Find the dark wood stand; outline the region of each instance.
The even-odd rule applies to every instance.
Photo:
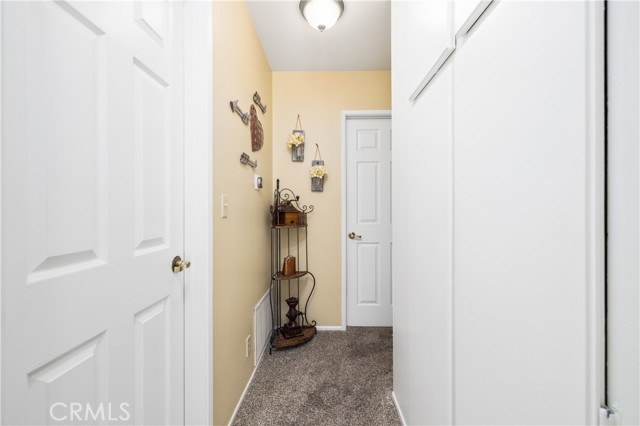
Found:
[[[306,215],[313,210],[313,206],[299,206],[299,198],[289,189],[280,189],[280,181],[278,179],[274,194],[274,204],[271,208],[272,221],[271,228],[271,276],[270,299],[272,318],[272,329],[269,352],[272,353],[272,349],[284,349],[298,346],[311,340],[316,334],[316,322],[307,320],[308,304],[315,288],[316,281],[314,276],[308,269],[307,236],[308,238]],[[289,275],[284,275],[282,269],[283,258],[290,255],[295,256],[298,270],[294,273]],[[310,290],[304,301],[304,310],[301,310],[303,305],[303,298],[301,290]]]

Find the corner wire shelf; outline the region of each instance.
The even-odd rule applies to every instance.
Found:
[[[308,305],[315,289],[316,281],[315,276],[309,271],[308,254],[308,229],[306,221],[306,215],[315,209],[312,205],[300,205],[298,196],[291,190],[287,188],[280,189],[280,181],[278,178],[274,195],[274,203],[271,207],[272,220],[271,227],[271,270],[270,303],[272,318],[272,328],[269,353],[274,349],[284,349],[298,346],[311,340],[316,333],[316,321],[307,319]],[[294,288],[298,303],[301,303],[301,279],[305,277],[309,277],[312,286],[304,304],[304,310],[296,312],[295,320],[283,325],[282,297],[283,293],[288,295],[287,304],[292,299],[292,285],[291,281],[295,281]],[[296,265],[301,269],[290,275],[284,275],[281,266],[284,256],[291,256],[292,242],[295,242],[295,253],[297,261],[301,262],[301,230],[303,230],[304,248],[302,252],[304,263]],[[293,218],[298,217],[291,223],[285,223],[282,217]],[[287,330],[295,330],[296,334],[290,335]],[[283,288],[286,284],[287,289],[286,294]],[[284,215],[285,210],[290,216]],[[289,327],[295,322],[295,327]],[[289,315],[292,308],[290,304]]]

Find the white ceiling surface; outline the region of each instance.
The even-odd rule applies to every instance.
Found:
[[[345,0],[344,13],[333,27],[321,33],[310,26],[302,16],[299,10],[299,1],[291,0],[248,0],[247,4],[257,32],[271,67],[272,71],[345,71],[390,70],[391,60],[390,35],[390,1]]]

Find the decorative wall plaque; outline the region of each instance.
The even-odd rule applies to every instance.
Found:
[[[255,92],[253,96],[253,100],[256,105],[260,108],[263,114],[265,114],[267,110],[267,106],[264,104],[262,104],[260,94],[259,96],[258,92]]]
[[[258,151],[262,148],[264,139],[264,134],[263,129],[261,123],[258,118],[256,109],[253,103],[250,108],[250,121],[251,139],[252,151]]]
[[[237,113],[240,117],[242,121],[245,125],[249,124],[249,114],[246,113],[242,111],[238,105],[238,100],[234,100],[236,101],[230,101],[230,103],[231,111]]]

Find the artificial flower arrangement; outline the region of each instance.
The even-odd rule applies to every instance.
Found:
[[[295,128],[289,136],[287,143],[288,146],[291,150],[291,157],[292,161],[297,162],[304,162],[304,151],[305,133],[301,126],[300,115],[298,114]]]
[[[326,167],[323,165],[315,165],[311,167],[310,171],[311,177],[320,178],[322,179],[327,173]]]
[[[304,134],[302,133],[298,133],[295,131],[293,131],[297,133],[292,133],[289,137],[287,143],[289,148],[291,148],[299,146],[299,145],[304,143]]]
[[[316,142],[316,153],[315,158],[312,162],[312,166],[310,170],[311,180],[311,188],[312,192],[323,192],[324,180],[325,175],[327,174],[327,170],[321,157],[319,146]]]

